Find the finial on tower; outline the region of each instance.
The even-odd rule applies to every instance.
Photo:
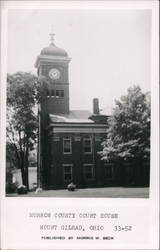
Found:
[[[53,24],[51,27],[51,33],[49,34],[50,36],[51,45],[54,45],[54,38],[55,34],[53,32]]]

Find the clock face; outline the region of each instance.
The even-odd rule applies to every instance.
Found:
[[[56,80],[60,78],[60,71],[58,69],[54,68],[52,68],[49,72],[49,76],[51,79]]]

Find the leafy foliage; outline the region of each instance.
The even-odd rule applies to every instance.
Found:
[[[126,96],[122,96],[119,101],[116,99],[116,106],[113,111],[113,115],[109,118],[108,123],[107,135],[106,140],[102,143],[103,151],[100,153],[103,159],[107,161],[119,159],[125,160],[140,159],[145,159],[145,160],[149,159],[150,149],[150,97],[149,93],[143,94],[139,86],[134,86],[129,88]]]

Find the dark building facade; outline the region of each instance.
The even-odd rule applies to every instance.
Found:
[[[132,172],[127,165],[122,169],[120,165],[107,164],[101,160],[100,156],[98,153],[101,149],[101,144],[106,135],[107,123],[108,115],[101,115],[99,111],[99,103],[97,97],[93,101],[93,114],[85,110],[70,110],[69,103],[69,65],[70,59],[66,51],[57,47],[54,43],[53,34],[51,34],[51,44],[42,50],[35,63],[39,79],[43,87],[43,93],[41,101],[40,124],[40,145],[39,149],[40,155],[40,169],[37,171],[40,177],[42,189],[57,189],[66,188],[68,184],[72,182],[78,187],[116,186],[118,185],[122,185],[126,182],[131,183],[132,179],[130,175],[127,171]]]

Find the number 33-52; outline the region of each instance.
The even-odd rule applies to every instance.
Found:
[[[114,231],[118,232],[122,231],[127,232],[128,231],[132,231],[132,226],[118,226],[120,225],[116,226],[118,225],[114,226]]]

